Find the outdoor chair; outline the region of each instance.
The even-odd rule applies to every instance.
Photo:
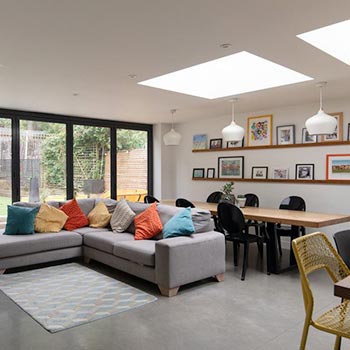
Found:
[[[296,259],[300,275],[305,311],[306,312],[303,332],[300,346],[300,350],[305,350],[308,333],[310,325],[319,330],[336,335],[336,339],[334,347],[335,350],[340,350],[341,341],[341,337],[350,338],[350,321],[349,300],[344,301],[324,313],[316,319],[313,319],[313,312],[314,300],[312,291],[308,276],[311,273],[324,268],[334,283],[338,282],[348,276],[350,272],[348,268],[324,233],[316,232],[297,238],[292,241],[292,246]]]

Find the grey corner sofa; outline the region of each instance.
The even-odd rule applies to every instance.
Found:
[[[125,233],[113,233],[110,228],[95,228],[85,227],[70,231],[63,230],[58,233],[41,233],[30,235],[3,235],[4,230],[0,231],[0,274],[11,268],[78,257],[83,256],[86,263],[92,259],[157,284],[162,295],[169,296],[176,295],[180,286],[189,283],[213,276],[219,281],[224,280],[225,264],[225,243],[224,236],[220,233],[213,231],[213,225],[209,211],[194,208],[191,210],[195,233],[188,237],[181,237],[162,239],[161,235],[151,240],[134,240],[135,227],[132,223]],[[113,212],[117,201],[110,199],[81,199],[77,202],[86,216],[100,200],[104,201],[109,211]],[[163,225],[182,208],[157,204],[157,210]],[[132,210],[137,214],[145,210],[150,204],[128,202]],[[30,203],[18,202],[13,205],[26,206],[40,206],[40,203]],[[66,202],[47,202],[57,208]]]

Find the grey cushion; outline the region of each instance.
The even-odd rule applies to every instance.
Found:
[[[132,211],[137,215],[141,213],[148,208],[151,204],[147,204],[139,202],[127,202]],[[134,222],[132,222],[126,231],[131,233],[133,234],[135,233],[135,229]]]
[[[155,247],[156,241],[148,240],[141,240],[139,241],[133,241],[119,242],[115,244],[113,251],[113,255],[138,263],[144,265],[151,266],[155,266]]]
[[[120,200],[122,201],[119,201],[114,211],[110,220],[110,225],[113,231],[113,232],[120,233],[126,231],[129,226],[133,221],[136,214],[135,214],[124,199]]]
[[[113,199],[107,198],[101,199],[103,198],[96,198],[95,201],[95,206],[101,201],[103,201],[107,208],[110,214],[114,214],[113,213],[118,202],[119,201],[117,201]]]
[[[3,229],[0,233],[0,258],[22,255],[65,248],[79,246],[82,244],[82,238],[80,234],[70,231],[61,231],[58,233],[44,233],[29,235],[3,235]]]
[[[95,228],[87,227],[84,227],[80,228],[74,229],[74,232],[76,232],[83,236],[88,233],[93,232],[110,232],[110,229],[106,228]]]
[[[94,207],[95,205],[95,199],[93,198],[85,198],[83,199],[78,199],[77,202],[80,208],[83,212],[86,217]],[[60,207],[61,206],[65,204],[71,200],[69,200],[65,201],[59,202]]]
[[[13,205],[16,206],[31,208],[39,208],[41,206],[41,202],[14,202]]]
[[[106,232],[107,231],[100,231],[96,229],[94,232],[87,233],[83,236],[84,238],[84,245],[86,245],[99,250],[104,251],[108,253],[113,254],[113,250],[114,246],[117,242],[124,241],[133,241],[134,239],[133,234],[127,233],[114,233],[110,231]]]

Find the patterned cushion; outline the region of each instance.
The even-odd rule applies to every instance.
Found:
[[[60,208],[67,216],[68,214],[68,218],[64,226],[65,229],[71,231],[77,228],[86,226],[90,223],[89,222],[87,218],[82,211],[79,206],[76,200],[74,199],[61,206]]]
[[[109,223],[112,215],[109,212],[106,205],[105,205],[103,201],[100,201],[90,213],[88,214],[89,226],[95,228],[102,228],[106,227]]]
[[[150,207],[140,214],[136,216],[134,221],[135,227],[135,240],[149,239],[155,236],[161,232],[163,227],[156,208],[156,203],[153,203]]]
[[[46,203],[43,203],[40,208],[35,220],[35,231],[40,233],[53,232],[57,232],[61,231],[67,220],[68,216],[62,211],[51,206]]]
[[[111,227],[114,233],[121,233],[125,231],[133,221],[135,214],[130,208],[125,199],[121,199],[123,200],[119,201],[112,215],[110,222]]]

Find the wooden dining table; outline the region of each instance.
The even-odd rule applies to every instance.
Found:
[[[347,276],[347,277],[341,280],[334,284],[334,295],[345,299],[350,299],[350,276]]]
[[[315,228],[319,228],[342,223],[350,221],[350,215],[336,214],[331,214],[315,212],[288,210],[251,207],[241,208],[244,217],[247,219],[266,222],[267,230],[269,238],[268,242],[270,249],[270,269],[272,273],[277,273],[281,272],[281,260],[277,250],[277,237],[275,227],[276,224],[284,224],[292,226],[292,237],[297,237],[299,234],[299,229],[301,226]],[[218,204],[205,202],[191,201],[196,207],[210,211],[212,215],[217,215],[217,208]],[[295,265],[295,259],[292,250],[290,253],[289,267]],[[162,200],[160,203],[175,206],[175,200]]]

